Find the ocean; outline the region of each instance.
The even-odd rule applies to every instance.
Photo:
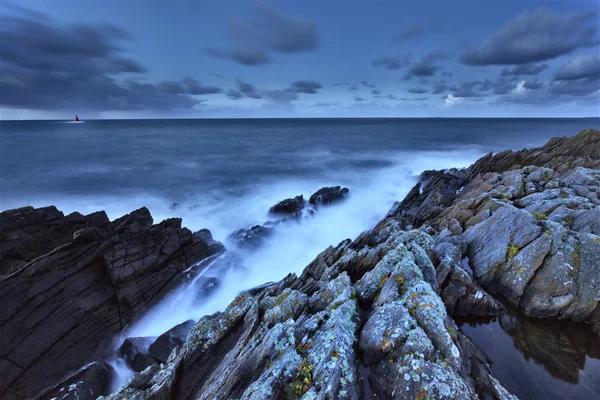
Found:
[[[96,120],[73,123],[69,121],[0,121],[0,211],[30,205],[36,207],[55,205],[66,214],[77,211],[85,214],[104,209],[112,220],[143,206],[149,207],[156,223],[168,217],[180,217],[191,231],[208,228],[215,238],[231,248],[228,237],[233,231],[269,221],[268,208],[281,200],[301,194],[306,198],[323,186],[341,185],[350,188],[350,195],[344,202],[321,210],[312,218],[299,224],[285,224],[255,252],[242,254],[244,272],[230,272],[215,295],[199,302],[188,287],[179,289],[125,332],[123,336],[157,336],[178,323],[223,309],[240,290],[281,279],[291,272],[298,274],[321,251],[374,226],[388,212],[394,201],[402,200],[424,170],[466,167],[488,152],[537,147],[556,136],[572,136],[586,128],[600,129],[600,119],[240,119],[218,120]],[[129,373],[124,368],[122,378]]]

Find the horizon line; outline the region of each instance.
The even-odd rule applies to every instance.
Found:
[[[519,116],[514,117],[506,116],[470,116],[454,117],[450,116],[438,117],[388,117],[384,116],[368,117],[355,117],[351,116],[339,117],[299,117],[294,117],[175,117],[119,118],[100,118],[80,119],[81,122],[88,121],[123,121],[146,120],[276,120],[280,119],[295,120],[310,120],[319,119],[328,120],[354,119],[356,120],[367,119],[371,120],[380,119],[400,120],[407,119],[600,119],[600,116],[531,116],[523,117]],[[0,122],[18,122],[51,121],[75,121],[72,119],[50,118],[52,119],[0,119]]]

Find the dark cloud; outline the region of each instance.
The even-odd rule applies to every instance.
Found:
[[[361,84],[366,87],[371,88],[376,88],[376,86],[375,85],[363,80],[362,82],[361,80]]]
[[[214,86],[205,86],[201,85],[200,81],[197,80],[191,77],[186,77],[181,80],[181,83],[186,93],[193,95],[199,95],[214,94],[222,92],[221,88]]]
[[[424,88],[420,87],[416,87],[418,88],[411,88],[407,90],[407,92],[415,94],[421,94],[428,93],[428,90]]]
[[[255,99],[259,99],[263,97],[258,93],[258,92],[254,85],[251,84],[241,80],[238,80],[237,85],[238,87],[238,91],[242,93],[246,97]]]
[[[499,78],[494,81],[493,88],[495,94],[500,95],[507,94],[511,92],[515,87],[518,81],[517,77],[513,77],[508,79],[504,78]]]
[[[501,76],[511,76],[532,75],[536,75],[540,73],[548,68],[548,64],[521,64],[523,65],[518,65],[511,68],[506,68],[501,71]]]
[[[333,108],[341,106],[341,103],[337,102],[317,102],[306,107],[313,108]]]
[[[238,91],[233,89],[229,89],[226,93],[227,97],[228,97],[233,100],[237,100],[243,97],[243,95],[242,93]]]
[[[415,97],[413,98],[400,98],[400,100],[405,101],[426,101],[430,99],[427,97]]]
[[[226,50],[226,51],[215,49],[206,49],[206,53],[211,56],[221,58],[225,58],[230,59],[239,63],[250,66],[255,66],[265,64],[271,61],[271,60],[265,52],[261,50],[253,49],[244,49]]]
[[[182,94],[186,93],[181,83],[174,81],[164,81],[160,82],[156,85],[159,90],[165,92],[163,93],[176,94]]]
[[[418,62],[412,65],[405,77],[406,78],[410,78],[411,76],[420,77],[427,77],[435,75],[442,67],[435,64],[436,62],[449,59],[449,55],[444,52],[439,52],[431,52],[427,54]]]
[[[312,21],[306,20],[285,14],[262,3],[255,3],[256,19],[250,20],[236,18],[231,21],[230,28],[230,33],[233,44],[230,50],[207,49],[207,53],[212,56],[231,59],[241,64],[253,66],[268,63],[271,59],[268,53],[293,53],[310,52],[317,48],[319,40],[319,32],[317,24]]]
[[[447,92],[450,88],[446,83],[444,80],[440,81],[434,82],[431,94],[439,94]]]
[[[460,60],[467,65],[500,65],[525,64],[553,59],[559,56],[568,54],[579,48],[594,46],[599,43],[597,35],[598,29],[597,12],[571,13],[559,13],[547,8],[540,8],[534,11],[522,13],[503,26],[489,41],[479,48],[465,52]]]
[[[482,85],[482,81],[474,81],[470,82],[463,82],[458,84],[451,87],[450,90],[453,96],[459,98],[463,98],[480,97],[485,95],[480,91],[480,86]]]
[[[409,65],[411,63],[407,59],[402,57],[397,56],[395,57],[383,57],[376,59],[378,60],[373,61],[372,65],[383,68],[389,70],[396,70],[400,69]]]
[[[600,79],[591,80],[583,78],[585,79],[577,79],[565,81],[552,81],[548,87],[548,92],[554,94],[578,96],[585,96],[600,91]],[[600,104],[599,100],[598,104]]]
[[[390,100],[396,100],[398,99],[395,95],[391,94],[387,94],[389,95],[385,95],[384,98],[386,98]]]
[[[358,90],[358,86],[356,85],[351,85],[349,88],[349,90],[354,91]]]
[[[321,84],[317,82],[308,80],[300,80],[302,81],[297,81],[293,83],[289,89],[289,91],[297,93],[313,94],[317,93],[318,90],[322,88]]]
[[[355,96],[354,99],[355,101],[360,102],[367,100],[365,99],[364,98],[359,96]]]
[[[123,45],[131,39],[131,35],[121,28],[108,24],[62,24],[43,14],[17,6],[11,9],[16,15],[0,16],[0,47],[1,51],[0,68],[2,75],[0,82],[0,105],[11,108],[50,110],[97,111],[124,110],[147,110],[166,111],[180,109],[191,109],[202,102],[187,94],[180,81],[165,81],[158,84],[139,83],[136,77],[146,71],[142,65],[124,55]]]
[[[281,90],[277,89],[275,90],[267,90],[262,92],[265,99],[272,100],[270,101],[281,103],[288,103],[291,101],[298,99],[297,93],[289,90]]]
[[[441,73],[442,76],[447,78],[451,78],[453,77],[453,73],[448,71],[445,71]]]
[[[331,85],[334,87],[339,86],[346,86],[351,84],[349,83],[335,83]]]
[[[596,80],[600,79],[600,56],[593,56],[589,55],[587,56],[580,56],[575,58],[561,68],[555,73],[554,79],[558,81],[564,81],[582,79]]]
[[[419,38],[427,34],[432,33],[439,33],[443,31],[443,26],[441,22],[437,20],[432,20],[425,22],[412,24],[405,27],[400,34],[395,37],[398,40],[411,40]]]
[[[373,95],[378,96],[382,94],[382,91],[378,89],[372,89],[371,92]]]
[[[535,79],[536,80],[526,80],[523,86],[525,89],[536,90],[541,88],[544,87],[544,83],[539,80]]]

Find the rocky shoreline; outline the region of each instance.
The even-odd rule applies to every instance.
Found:
[[[494,376],[489,359],[453,320],[468,317],[506,317],[508,306],[531,318],[582,322],[591,326],[600,342],[600,131],[586,130],[571,138],[555,138],[537,149],[486,155],[466,170],[424,171],[416,185],[375,228],[325,250],[298,275],[290,274],[280,282],[240,293],[226,310],[176,327],[158,338],[130,338],[119,352],[138,372],[113,394],[107,394],[112,372],[104,360],[109,343],[126,325],[226,250],[205,230],[193,233],[181,226],[181,220],[171,219],[154,225],[148,209],[141,209],[111,222],[105,213],[64,215],[54,207],[35,209],[28,207],[0,213],[0,297],[4,306],[0,312],[0,398],[91,399],[105,394],[107,399],[134,399],[399,398],[403,399],[514,398]],[[276,233],[276,225],[311,216],[303,196],[296,196],[271,207],[271,214],[285,219],[241,229],[233,234],[240,248],[259,246],[262,239]],[[320,190],[307,201],[311,207],[324,206],[348,196],[347,188],[335,187]]]

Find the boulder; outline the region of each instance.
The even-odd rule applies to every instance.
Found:
[[[172,328],[158,337],[148,348],[148,354],[153,358],[161,363],[166,362],[174,348],[183,344],[187,337],[189,330],[195,325],[196,321],[192,320],[188,320]]]
[[[247,249],[255,249],[267,238],[271,237],[274,232],[274,228],[270,226],[262,225],[255,225],[250,228],[246,229],[241,229],[233,233],[230,238],[235,244],[238,248]]]
[[[144,370],[150,366],[157,363],[157,360],[151,357],[148,350],[149,346],[153,343],[156,338],[148,337],[136,337],[132,338],[127,338],[118,350],[117,354],[125,360],[126,362],[134,371],[139,372]]]
[[[333,203],[338,202],[344,199],[349,194],[349,189],[338,186],[333,187],[324,187],[320,189],[309,197],[309,203],[312,205],[316,205],[320,204],[324,205]]]
[[[286,215],[293,215],[299,213],[304,207],[305,201],[302,194],[293,198],[289,198],[282,201],[278,203],[269,209],[269,212],[273,214]]]

